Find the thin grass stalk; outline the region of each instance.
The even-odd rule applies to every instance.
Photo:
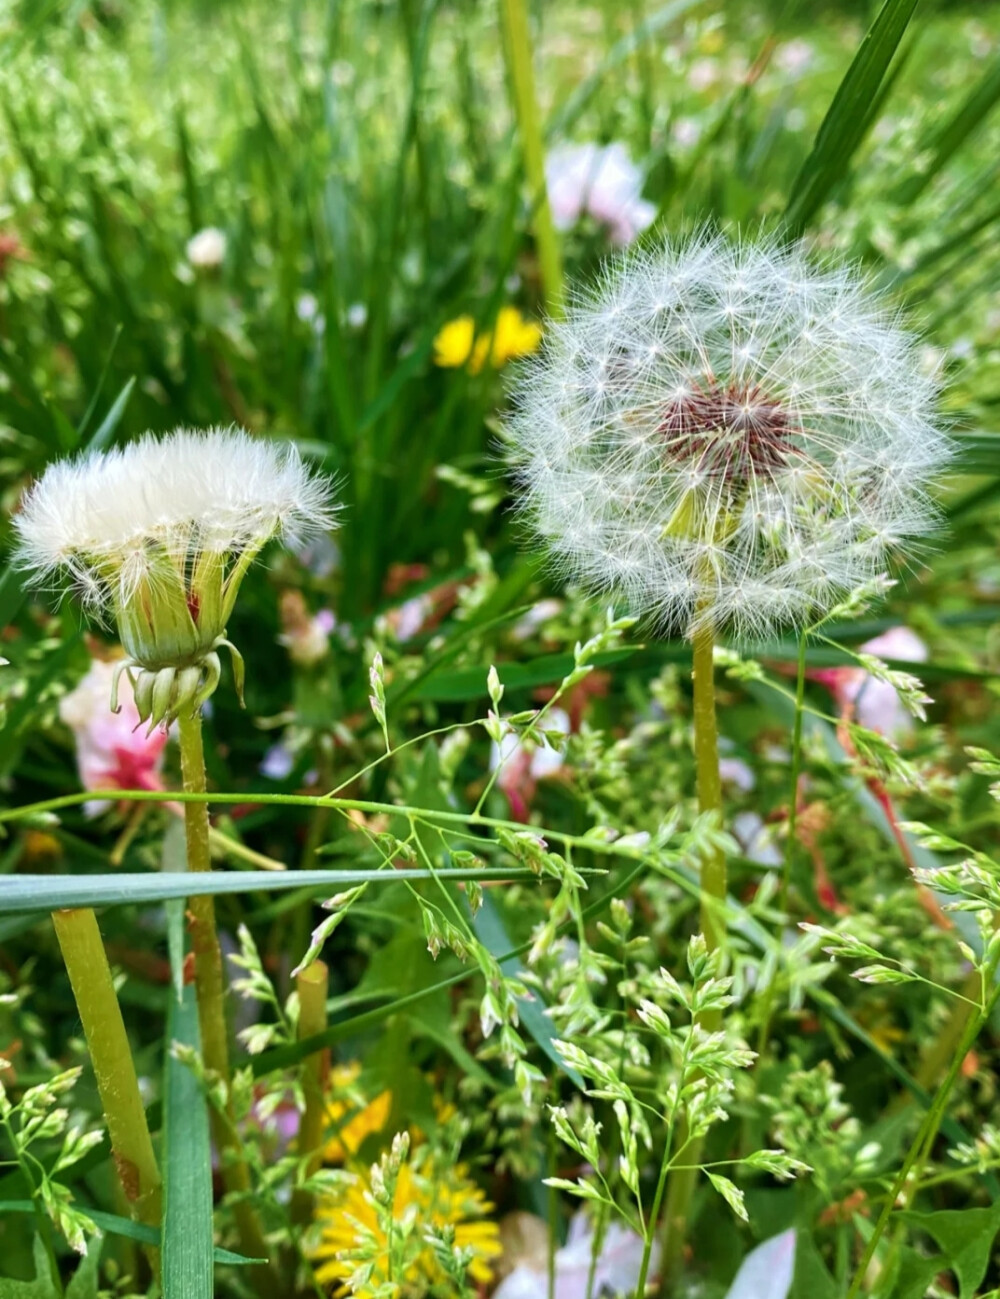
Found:
[[[153,1148],[132,1055],[108,960],[94,911],[88,908],[53,912],[52,919],[78,1009],[108,1129],[115,1168],[132,1217],[159,1231],[162,1202],[161,1178]],[[159,1250],[151,1246],[148,1253],[154,1273],[159,1273]]]
[[[244,1196],[250,1189],[250,1175],[235,1134],[231,1096],[231,1077],[225,1009],[225,985],[221,950],[216,929],[214,899],[210,896],[192,896],[187,903],[194,962],[202,1056],[206,1069],[215,1073],[227,1088],[226,1116],[212,1111],[213,1136],[219,1151],[224,1183],[228,1192]],[[183,784],[185,792],[205,793],[207,789],[200,715],[182,713],[178,720]],[[184,809],[189,871],[211,871],[208,803],[185,802]],[[252,1258],[267,1258],[268,1250],[256,1213],[246,1199],[237,1199],[234,1208],[242,1251]],[[263,1285],[263,1269],[255,1269],[255,1281]]]
[[[899,1201],[906,1207],[919,1185],[921,1174],[935,1142],[953,1089],[966,1057],[990,1018],[1000,996],[1000,985],[996,984],[997,967],[1000,962],[1000,939],[995,939],[991,945],[993,949],[982,972],[982,987],[984,991],[978,1012],[970,1019],[953,1055],[948,1072],[921,1124],[887,1198],[854,1276],[846,1299],[855,1299],[861,1292],[868,1269]]]
[[[517,122],[523,152],[525,173],[533,205],[533,224],[546,306],[551,316],[559,317],[562,313],[564,298],[564,282],[560,241],[553,222],[545,181],[543,133],[535,85],[531,36],[525,0],[500,0],[505,38],[505,48]]]
[[[299,1128],[297,1152],[300,1158],[309,1157],[304,1176],[309,1177],[320,1167],[326,1124],[326,1097],[329,1069],[329,1048],[308,1055],[302,1062],[300,1076],[305,1105]],[[296,975],[296,988],[299,1000],[298,1037],[303,1039],[325,1032],[327,1025],[327,999],[329,983],[329,967],[321,960],[317,960]],[[312,1215],[313,1195],[301,1189],[296,1191],[292,1203],[293,1220],[301,1224],[308,1222]]]

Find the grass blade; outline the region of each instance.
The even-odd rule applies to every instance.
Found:
[[[160,1242],[160,1235],[155,1229],[142,1223],[76,1202],[73,1210],[87,1217],[104,1232],[133,1240],[140,1244],[155,1245]],[[253,1265],[258,1262],[233,1251],[215,1246],[213,1252],[214,1262],[233,1266]],[[0,1213],[12,1213],[35,1214],[35,1204],[30,1200],[0,1200]]]
[[[162,1275],[164,1299],[212,1299],[214,1288],[212,1175],[208,1112],[204,1096],[192,1071],[168,1052],[165,1067],[165,1105],[163,1166],[164,1178],[164,1208],[162,1250]],[[171,997],[168,1021],[168,1041],[199,1049],[199,1036],[195,988],[188,984],[180,1006]]]
[[[103,450],[110,444],[113,438],[135,385],[135,376],[131,376],[124,386],[102,422],[95,432],[88,445],[92,451]]]
[[[300,871],[284,874],[267,871],[230,872],[196,875],[186,872],[154,872],[147,874],[112,874],[72,877],[23,874],[4,880],[0,892],[0,915],[56,910],[60,908],[101,907],[129,904],[147,904],[178,898],[281,889],[312,889],[319,893],[337,891],[359,884],[438,879],[516,881],[538,878],[529,870],[520,868],[440,869],[415,868],[404,870],[352,870]]]
[[[895,196],[899,202],[906,204],[913,201],[993,109],[1000,98],[1000,57],[993,60],[982,77],[958,108],[944,124],[935,131],[918,152],[919,157],[933,150],[929,161],[924,168],[903,182]]]
[[[793,185],[785,215],[786,224],[795,233],[801,232],[829,196],[835,185],[845,175],[851,160],[867,129],[873,124],[868,111],[894,56],[916,6],[917,0],[886,0],[863,40],[842,82],[818,131],[812,151],[806,159]]]

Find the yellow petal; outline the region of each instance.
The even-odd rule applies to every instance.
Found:
[[[437,334],[434,341],[434,361],[437,366],[448,368],[456,368],[465,365],[473,353],[474,337],[474,322],[471,316],[463,315],[447,323]]]

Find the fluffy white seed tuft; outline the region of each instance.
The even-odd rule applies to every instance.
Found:
[[[916,341],[854,269],[817,264],[802,246],[766,241],[733,243],[712,232],[612,261],[594,287],[576,295],[565,320],[549,325],[542,351],[521,367],[508,427],[523,514],[565,575],[603,593],[618,593],[661,630],[691,634],[699,625],[758,641],[786,625],[803,625],[883,570],[888,560],[938,524],[929,488],[950,459],[951,444],[935,413],[939,382],[921,368]]]
[[[125,447],[53,463],[26,496],[16,520],[20,565],[43,578],[66,572],[90,607],[126,604],[135,590],[155,576],[154,570],[165,552],[181,571],[206,552],[238,561],[241,556],[255,554],[273,535],[296,544],[334,525],[330,480],[307,470],[294,446],[258,439],[239,429],[194,431],[181,429],[161,438],[149,433]]]

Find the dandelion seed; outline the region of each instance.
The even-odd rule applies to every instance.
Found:
[[[611,263],[595,288],[579,294],[565,321],[550,325],[541,354],[522,368],[509,429],[523,512],[566,576],[600,592],[617,592],[659,628],[693,635],[700,626],[754,641],[827,611],[844,594],[881,573],[891,557],[934,529],[938,517],[928,490],[950,458],[950,442],[935,416],[938,382],[922,368],[918,346],[853,270],[814,263],[802,246],[783,247],[774,242],[731,244],[719,235],[707,234]]]
[[[307,471],[293,446],[257,440],[239,430],[177,431],[161,439],[149,434],[127,447],[53,463],[29,492],[15,521],[19,542],[17,562],[40,579],[67,575],[91,614],[112,613],[129,659],[118,666],[130,674],[140,717],[152,726],[177,716],[182,708],[197,709],[219,683],[219,646],[230,648],[240,690],[243,663],[224,635],[246,569],[267,541],[276,536],[294,544],[333,525],[330,481]]]

